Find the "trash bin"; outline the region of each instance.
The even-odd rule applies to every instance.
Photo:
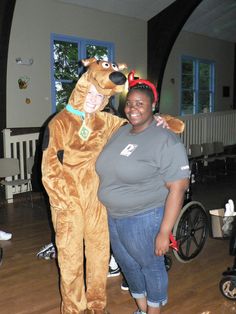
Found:
[[[210,213],[211,219],[212,237],[215,238],[220,238],[229,237],[231,234],[231,230],[232,232],[234,217],[236,216],[224,216],[225,212],[225,209],[223,208],[219,208],[221,209],[214,209],[209,211]]]

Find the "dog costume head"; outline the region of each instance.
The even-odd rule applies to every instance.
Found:
[[[82,60],[83,65],[88,68],[78,81],[69,99],[69,104],[75,109],[82,111],[84,110],[84,106],[85,100],[91,85],[94,85],[97,91],[104,96],[103,104],[99,107],[99,111],[103,110],[107,104],[110,97],[114,95],[123,91],[126,80],[125,75],[121,71],[126,68],[127,68],[126,64],[119,64],[113,63],[106,61],[98,60],[95,58],[91,58]]]

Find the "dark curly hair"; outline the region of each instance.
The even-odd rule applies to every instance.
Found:
[[[142,84],[138,84],[136,85],[131,87],[128,92],[127,94],[127,98],[133,91],[137,91],[136,90],[141,92],[148,96],[148,97],[150,100],[151,104],[155,101],[154,99],[154,95],[152,90],[148,85]]]

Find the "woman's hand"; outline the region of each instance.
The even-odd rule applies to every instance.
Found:
[[[161,256],[167,253],[169,249],[169,243],[170,245],[169,237],[169,233],[159,232],[157,236],[156,235],[155,246],[155,253],[157,256]]]
[[[165,119],[166,118],[164,118],[157,114],[155,114],[154,116],[154,120],[155,119],[157,123],[156,125],[158,126],[162,125],[163,128],[165,128],[169,129],[169,126]]]

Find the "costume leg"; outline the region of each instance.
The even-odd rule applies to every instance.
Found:
[[[61,313],[66,314],[77,314],[86,309],[86,302],[84,282],[84,264],[83,241],[83,216],[80,209],[78,209],[65,211],[52,209],[52,219],[56,234],[56,242],[58,253],[58,262],[60,269],[60,283],[62,299],[62,306]]]
[[[87,298],[87,305],[88,309],[101,310],[105,308],[106,304],[106,287],[110,248],[109,239],[108,225],[107,220],[107,213],[105,208],[97,201],[97,207],[91,206],[91,208],[86,211],[85,232],[84,238],[85,240],[86,271],[86,278],[87,290],[86,294]]]

